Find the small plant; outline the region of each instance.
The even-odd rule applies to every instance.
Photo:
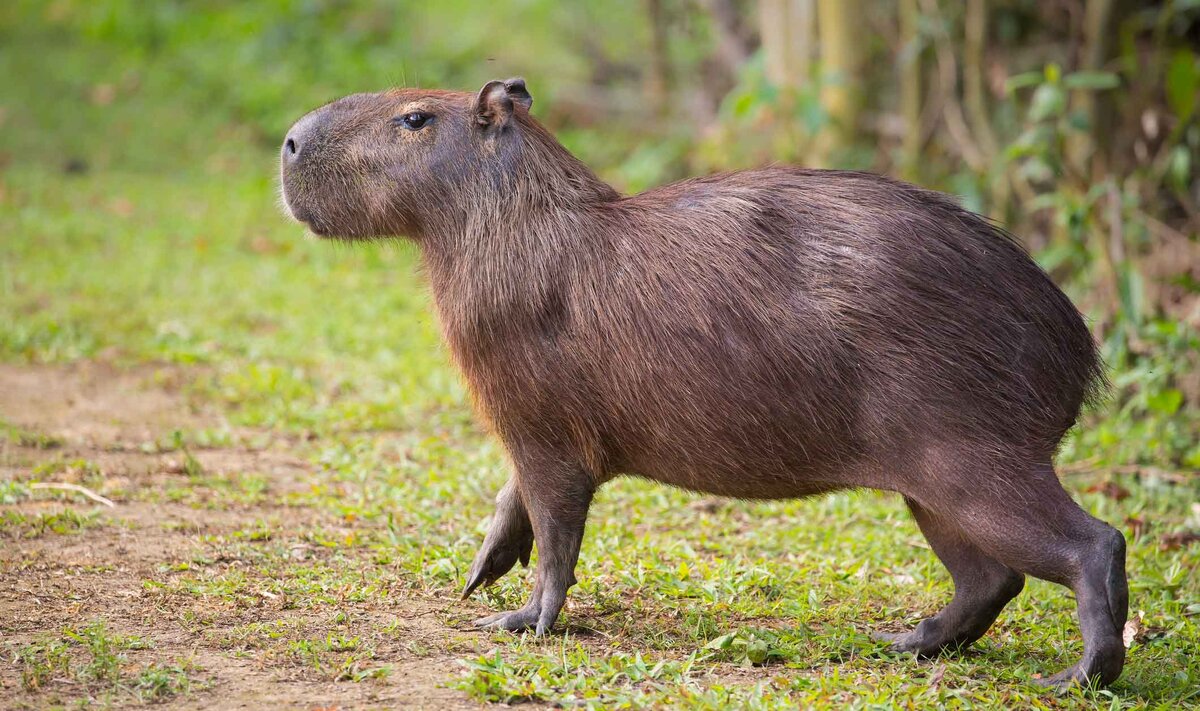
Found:
[[[188,676],[188,671],[184,666],[176,665],[159,665],[153,663],[140,672],[132,681],[132,686],[139,698],[144,701],[160,701],[182,693],[187,693],[190,688],[190,680]]]
[[[63,440],[59,437],[30,431],[4,421],[0,420],[0,437],[18,446],[44,450],[59,448],[64,444]]]
[[[68,628],[63,630],[63,636],[85,648],[91,657],[90,662],[77,671],[83,678],[114,683],[120,679],[121,667],[127,660],[122,651],[133,649],[144,649],[149,647],[149,643],[138,637],[123,637],[109,633],[104,622],[99,620],[79,630]]]
[[[58,512],[34,514],[25,514],[19,511],[0,511],[0,534],[6,533],[12,537],[32,539],[39,538],[51,533],[59,535],[76,534],[99,524],[100,516],[99,512],[80,513],[73,509],[64,509]]]
[[[781,649],[779,636],[770,630],[754,628],[745,628],[719,636],[705,645],[705,649],[714,651],[719,658],[748,666],[760,666],[781,661],[786,657]]]
[[[98,619],[85,626],[63,628],[60,637],[39,640],[17,649],[15,660],[21,667],[22,687],[29,692],[41,691],[52,681],[59,680],[81,685],[91,692],[111,691],[131,694],[141,701],[160,701],[191,690],[190,664],[151,664],[139,670],[131,670],[127,652],[148,649],[153,645],[140,636],[125,636],[111,632],[104,621]]]
[[[28,691],[35,691],[41,688],[52,678],[68,675],[71,661],[69,644],[61,640],[50,640],[26,645],[17,651],[17,661],[21,666],[22,685]]]

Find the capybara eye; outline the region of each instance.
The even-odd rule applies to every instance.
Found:
[[[393,122],[403,128],[413,131],[419,130],[425,126],[433,117],[429,114],[422,112],[410,112],[394,119]]]

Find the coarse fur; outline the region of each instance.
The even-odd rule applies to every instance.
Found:
[[[473,392],[477,408],[507,448],[515,469],[468,579],[467,593],[526,561],[535,540],[539,551],[537,583],[528,606],[481,621],[508,629],[550,629],[570,587],[591,495],[604,481],[626,473],[693,490],[743,498],[790,498],[856,486],[900,492],[956,583],[956,597],[946,609],[895,641],[895,648],[929,655],[970,643],[984,633],[1029,573],[1070,586],[1077,592],[1085,658],[1049,682],[1112,682],[1125,659],[1120,634],[1126,612],[1123,536],[1080,510],[1058,483],[1051,462],[1060,441],[1104,379],[1094,343],[1080,313],[1008,233],[940,194],[869,173],[776,167],[695,178],[623,198],[562,147],[528,112],[532,100],[521,80],[488,83],[477,95],[419,89],[355,95],[320,108],[296,123],[284,145],[282,180],[287,208],[319,234],[342,237],[407,236],[419,242],[447,344]]]

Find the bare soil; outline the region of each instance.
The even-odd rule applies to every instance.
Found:
[[[0,512],[30,516],[69,508],[99,515],[86,529],[74,534],[8,535],[0,530],[0,708],[38,708],[93,699],[119,707],[138,700],[131,692],[100,688],[69,678],[54,679],[32,692],[22,682],[17,648],[101,618],[113,635],[145,637],[151,647],[126,651],[129,667],[136,671],[151,663],[188,665],[190,688],[160,704],[167,708],[478,708],[460,692],[446,688],[468,643],[445,619],[449,603],[395,585],[382,604],[349,606],[341,628],[367,637],[391,624],[392,634],[376,637],[374,662],[391,668],[386,678],[339,682],[275,648],[248,648],[229,641],[236,631],[255,621],[282,625],[304,638],[322,638],[332,629],[331,610],[316,606],[295,608],[269,592],[233,603],[218,597],[189,595],[145,584],[184,562],[207,556],[212,567],[248,565],[236,556],[213,559],[213,539],[266,522],[277,541],[300,540],[302,532],[329,514],[302,506],[280,505],[278,496],[263,497],[272,504],[244,503],[206,506],[194,500],[176,503],[138,496],[183,477],[179,453],[154,448],[174,431],[225,427],[218,415],[190,404],[184,394],[187,372],[173,367],[141,367],[128,371],[92,361],[68,366],[0,365],[0,418],[11,425],[58,440],[38,443],[0,437],[0,480],[72,481],[118,492],[115,508],[104,507],[79,497],[0,504]],[[250,432],[236,432],[231,441],[252,443],[194,452],[206,473],[232,476],[249,471],[266,476],[272,495],[305,488],[310,464],[292,454],[295,444]],[[82,460],[95,465],[82,473],[69,463]],[[300,545],[294,554],[311,555]]]

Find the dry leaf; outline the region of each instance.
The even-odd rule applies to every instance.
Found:
[[[1193,531],[1181,531],[1166,534],[1160,537],[1159,549],[1163,551],[1170,551],[1177,550],[1185,546],[1193,543],[1200,542],[1200,533]]]
[[[1091,486],[1086,491],[1090,493],[1100,493],[1107,497],[1117,501],[1121,501],[1131,496],[1129,491],[1113,481],[1107,481],[1103,483],[1098,483]]]
[[[1122,636],[1124,645],[1127,649],[1132,647],[1135,642],[1140,642],[1146,637],[1146,628],[1144,624],[1144,613],[1140,610],[1136,616],[1132,617],[1125,623]]]
[[[930,675],[928,682],[929,687],[936,690],[939,686],[943,678],[945,672],[947,668],[945,664],[939,664]]]
[[[1134,538],[1140,538],[1147,528],[1148,524],[1144,519],[1131,516],[1125,519],[1124,523],[1127,527]]]
[[[132,215],[134,210],[133,202],[123,197],[119,197],[111,201],[109,208],[110,212],[120,217],[128,217]]]
[[[115,85],[104,83],[93,86],[90,93],[90,99],[93,104],[99,106],[107,106],[111,104],[116,97],[116,90]]]

